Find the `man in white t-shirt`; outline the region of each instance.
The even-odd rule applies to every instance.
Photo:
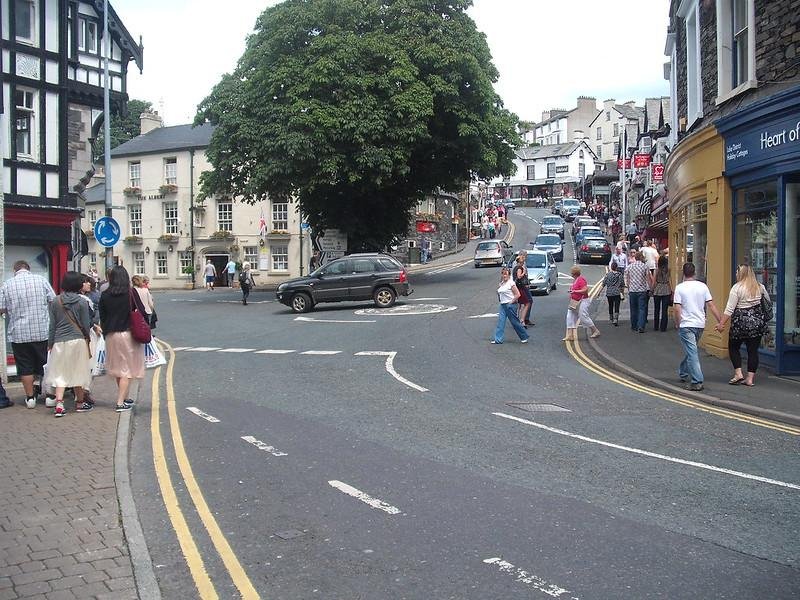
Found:
[[[656,268],[659,255],[658,251],[655,248],[650,240],[645,240],[644,245],[641,249],[641,251],[645,258],[646,265],[651,274],[653,274]]]
[[[713,301],[710,291],[706,284],[695,279],[695,265],[690,262],[684,264],[683,269],[684,281],[676,286],[673,295],[674,322],[679,331],[680,339],[685,355],[679,366],[679,377],[686,385],[686,389],[693,391],[702,391],[704,379],[700,364],[698,352],[698,342],[702,335],[706,324],[706,315],[705,310],[707,306],[719,323],[721,316]]]

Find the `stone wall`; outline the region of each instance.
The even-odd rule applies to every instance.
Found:
[[[800,72],[800,0],[755,0],[756,76],[760,84],[797,79]]]
[[[67,113],[68,131],[67,149],[68,153],[68,188],[70,192],[76,184],[92,169],[92,149],[89,140],[91,133],[91,109],[86,106],[75,104],[69,104]]]

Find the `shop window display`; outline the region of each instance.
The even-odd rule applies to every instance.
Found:
[[[785,269],[784,294],[784,327],[783,332],[785,344],[800,345],[800,187],[800,183],[787,183],[785,196],[786,202],[785,252],[784,265]]]
[[[765,287],[772,298],[777,299],[778,271],[778,250],[777,182],[768,182],[739,190],[737,194],[737,213],[735,218],[736,234],[736,256],[737,264],[750,264],[757,278]],[[762,338],[762,348],[774,350],[776,343],[776,322],[774,318],[769,325],[767,334]]]

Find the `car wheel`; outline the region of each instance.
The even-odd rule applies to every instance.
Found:
[[[308,294],[300,292],[293,295],[291,301],[291,307],[294,313],[305,313],[310,311],[313,307],[313,302]]]
[[[544,288],[544,292],[545,296],[549,296],[551,290],[549,285]]]
[[[379,308],[387,308],[393,306],[396,300],[396,294],[392,288],[386,287],[382,287],[375,290],[373,297],[375,305]]]

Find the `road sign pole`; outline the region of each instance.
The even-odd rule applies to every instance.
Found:
[[[112,217],[111,169],[110,156],[111,149],[110,130],[110,122],[111,118],[110,109],[109,57],[111,52],[111,47],[108,29],[108,13],[109,11],[108,0],[104,0],[103,30],[104,56],[104,160],[105,182],[105,216]],[[106,273],[114,266],[113,246],[106,248]]]

